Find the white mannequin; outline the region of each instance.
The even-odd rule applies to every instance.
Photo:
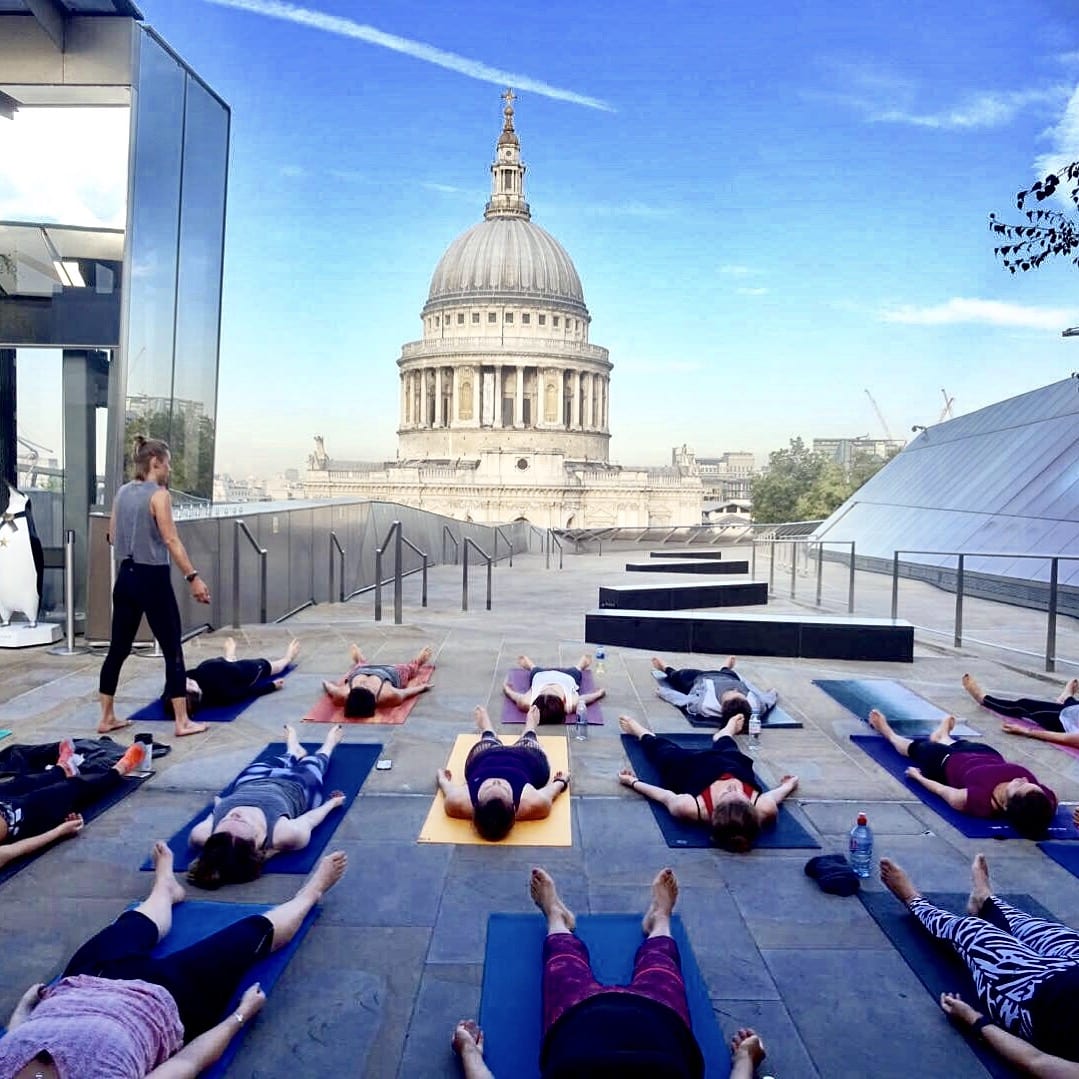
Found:
[[[31,543],[30,519],[27,515],[28,498],[5,481],[0,481],[0,625],[7,626],[13,613],[18,612],[24,614],[31,628],[36,626],[40,600],[37,574]]]

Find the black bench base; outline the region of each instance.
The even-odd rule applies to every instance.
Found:
[[[691,559],[680,560],[668,559],[661,559],[654,561],[625,563],[626,572],[679,573],[718,574],[730,575],[737,574],[748,574],[750,565],[747,560],[725,562],[715,559],[706,558],[697,560]]]
[[[765,582],[704,582],[687,584],[603,586],[599,588],[599,608],[605,609],[660,611],[703,608],[763,605],[768,603],[768,588]]]
[[[723,550],[715,549],[667,549],[650,551],[650,558],[667,559],[710,559],[719,560],[723,558]]]

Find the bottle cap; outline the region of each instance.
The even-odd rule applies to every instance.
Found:
[[[867,824],[867,816],[864,812],[860,812],[857,817],[857,825],[861,826]]]

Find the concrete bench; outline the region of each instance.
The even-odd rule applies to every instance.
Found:
[[[725,562],[712,558],[701,559],[659,559],[655,561],[625,563],[626,572],[725,574],[747,574],[749,570],[749,561],[737,561]]]
[[[663,612],[601,609],[586,613],[585,641],[592,644],[617,645],[659,652],[750,655],[905,662],[913,662],[913,626],[905,620],[854,618],[804,614],[726,613],[678,611]]]
[[[762,582],[698,582],[683,584],[635,584],[599,587],[599,608],[606,609],[660,611],[697,608],[763,605],[768,603],[767,583]]]
[[[655,550],[650,552],[650,558],[671,559],[714,559],[719,560],[723,558],[723,550],[715,549],[675,549]]]

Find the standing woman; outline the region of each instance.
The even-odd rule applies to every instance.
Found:
[[[130,725],[130,720],[119,720],[114,711],[114,698],[122,664],[129,655],[143,614],[160,646],[166,665],[165,697],[172,702],[176,736],[202,733],[208,725],[192,722],[187,713],[185,667],[182,653],[180,616],[170,578],[170,554],[181,570],[197,603],[210,603],[210,590],[190,561],[174,523],[168,485],[171,472],[170,451],[166,442],[137,435],[134,440],[135,480],[122,486],[114,499],[107,538],[114,548],[118,562],[114,589],[110,648],[102,667],[99,682],[101,714],[97,733],[105,733]]]

